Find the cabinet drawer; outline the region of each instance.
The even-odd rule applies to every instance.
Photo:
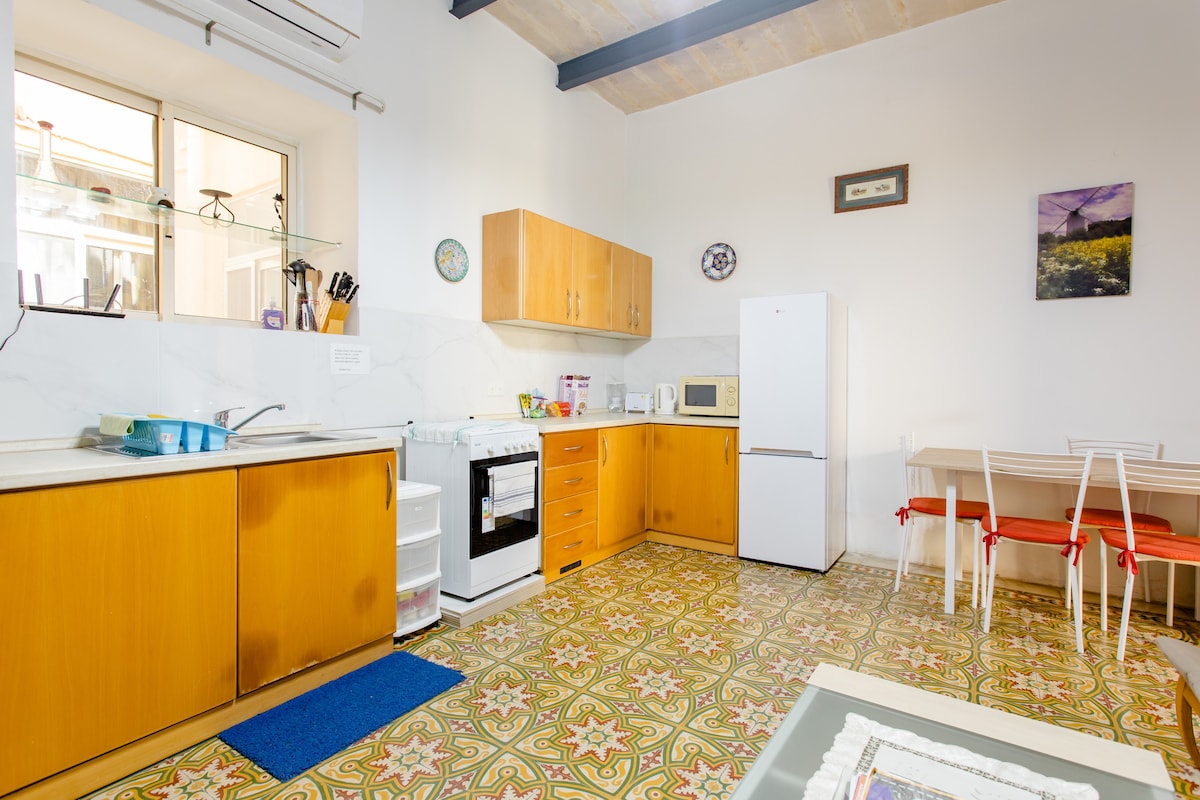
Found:
[[[594,460],[545,470],[543,489],[543,503],[582,493],[596,490],[598,481],[597,465]]]
[[[550,537],[574,527],[597,521],[597,493],[593,491],[549,502],[543,504],[543,536]]]
[[[595,521],[563,532],[547,538],[544,543],[543,572],[547,580],[557,579],[563,572],[563,567],[578,561],[595,552],[597,531]]]
[[[595,429],[550,434],[543,437],[543,447],[542,462],[546,468],[597,460],[597,434]]]

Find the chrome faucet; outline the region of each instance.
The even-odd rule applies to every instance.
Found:
[[[236,425],[229,426],[229,413],[234,410],[238,410],[245,407],[234,407],[215,412],[213,416],[213,423],[214,425],[236,431],[262,414],[270,410],[285,410],[285,404],[281,403],[267,406],[257,411]]]

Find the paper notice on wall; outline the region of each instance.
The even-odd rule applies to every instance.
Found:
[[[370,361],[369,354],[369,346],[363,345],[351,345],[339,344],[330,346],[331,374],[368,374]]]

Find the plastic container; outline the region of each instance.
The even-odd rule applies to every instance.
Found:
[[[133,431],[123,437],[123,442],[126,447],[146,452],[166,455],[179,453],[184,421],[179,419],[161,418],[136,419],[133,424]]]
[[[262,328],[270,330],[283,330],[284,326],[284,314],[282,309],[277,307],[274,301],[271,301],[270,306],[262,310],[260,319]]]
[[[180,446],[181,452],[188,453],[200,452],[202,448],[204,435],[204,430],[207,426],[203,423],[183,419]]]
[[[205,451],[220,451],[225,449],[227,437],[231,435],[236,435],[236,432],[219,426],[208,424],[204,424],[203,429],[202,449]]]
[[[406,585],[417,580],[427,580],[431,577],[439,574],[440,530],[435,530],[404,542],[398,542],[396,549],[396,585]]]
[[[428,626],[438,621],[440,617],[440,573],[425,581],[398,586],[396,592],[396,636],[400,636]]]
[[[397,529],[397,544],[416,538],[423,538],[429,534],[440,529],[440,486],[415,482],[399,481],[396,485]]]

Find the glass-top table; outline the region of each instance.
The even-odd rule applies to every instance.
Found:
[[[983,758],[1019,765],[1040,775],[1094,787],[1102,800],[1174,800],[1176,792],[1159,754],[1024,717],[825,664],[818,665],[804,691],[734,792],[733,800],[767,800],[804,797],[809,779],[818,772],[837,735],[847,726],[847,714],[855,714],[886,727],[907,732],[931,742],[955,745]],[[835,800],[833,790],[818,800]],[[844,798],[844,791],[836,793],[837,800]]]

